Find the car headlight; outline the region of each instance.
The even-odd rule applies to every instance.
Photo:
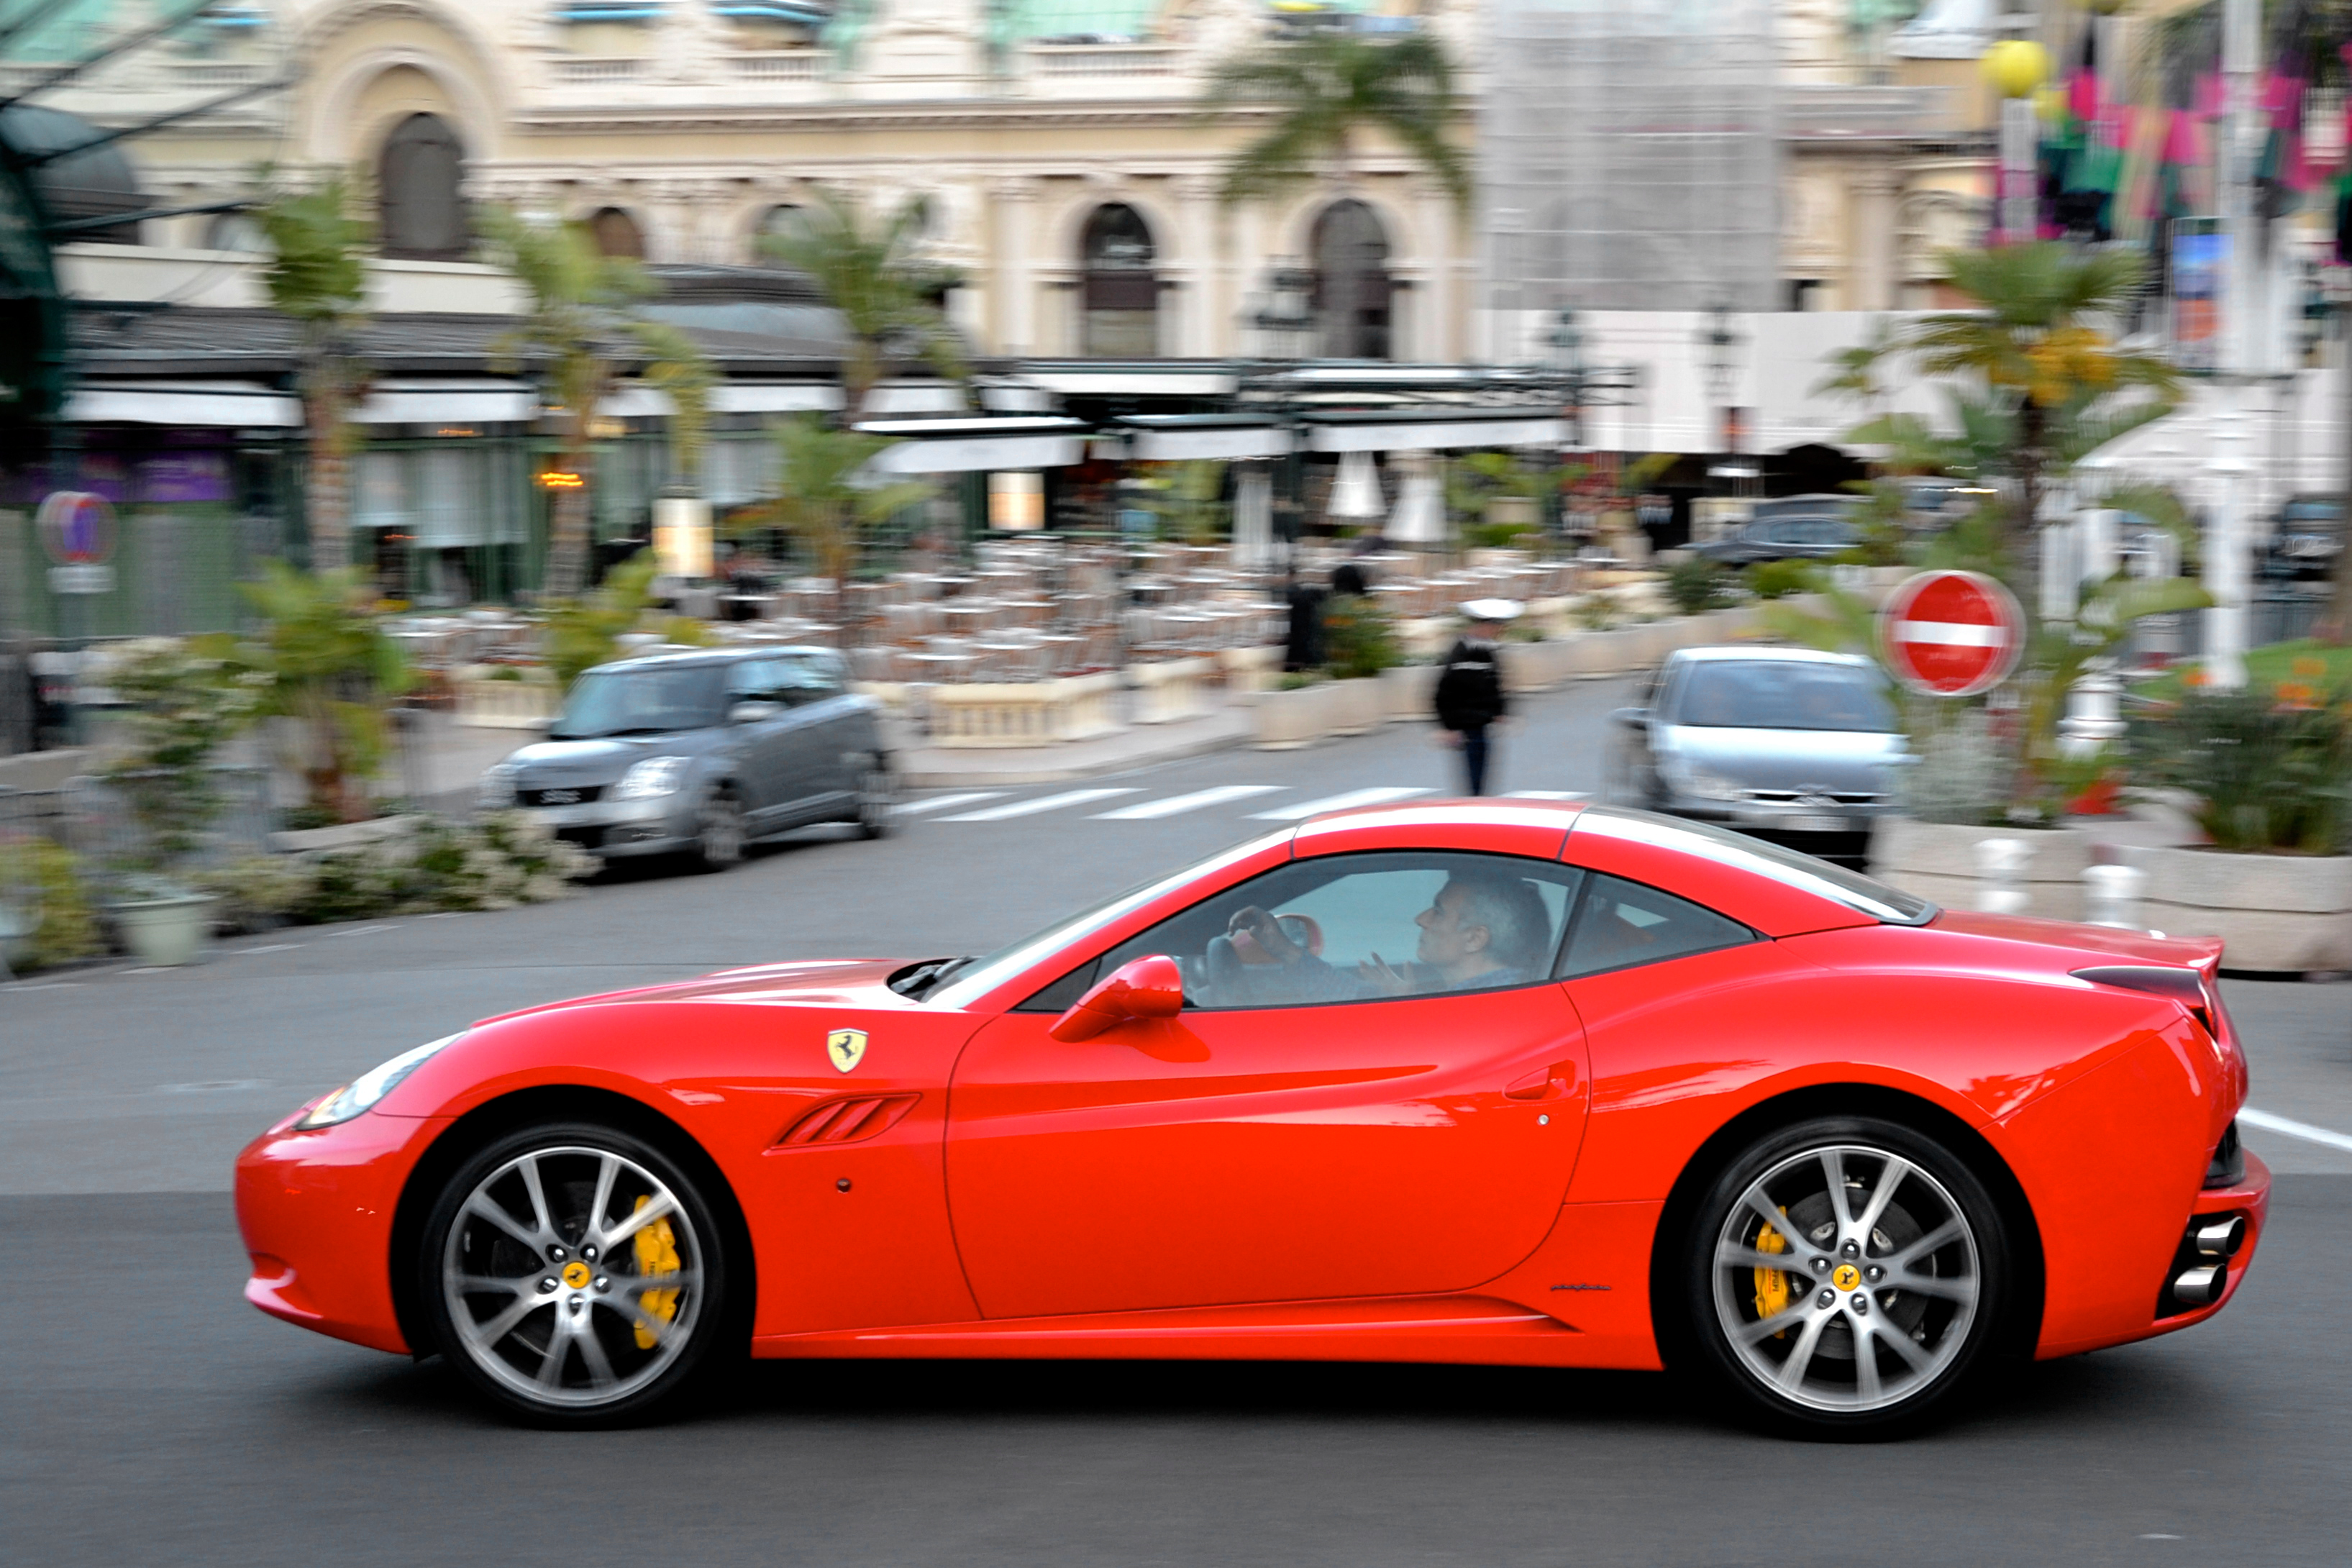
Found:
[[[691,759],[680,756],[660,756],[643,760],[632,765],[622,776],[611,797],[616,800],[632,800],[656,797],[673,793],[678,788]]]
[[[1745,790],[1737,782],[1697,766],[1684,763],[1666,770],[1667,779],[1678,794],[1696,799],[1722,802],[1736,801],[1742,797]]]
[[[482,808],[492,809],[512,805],[516,797],[515,782],[519,770],[510,764],[502,763],[487,769],[482,775],[478,789],[478,803]]]
[[[339,1089],[317,1103],[294,1124],[299,1131],[323,1128],[352,1120],[373,1107],[424,1062],[463,1035],[463,1030],[397,1055]]]

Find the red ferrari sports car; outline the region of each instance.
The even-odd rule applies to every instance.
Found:
[[[443,1353],[491,1399],[542,1423],[609,1422],[649,1414],[746,1347],[756,1356],[1310,1358],[1692,1370],[1783,1432],[1869,1434],[1918,1422],[2005,1353],[2058,1357],[2191,1325],[2236,1290],[2264,1224],[2269,1173],[2234,1136],[2247,1072],[2214,981],[2220,944],[1947,910],[1853,873],[1719,829],[1612,807],[1467,800],[1328,816],[1236,847],[977,959],[782,963],[531,1009],[487,1021],[404,1054],[289,1116],[242,1153],[236,1188],[255,1305],[299,1325],[393,1352]]]

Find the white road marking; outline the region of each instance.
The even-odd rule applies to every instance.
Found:
[[[1097,815],[1097,820],[1151,820],[1181,814],[1228,802],[1279,791],[1289,786],[1243,784],[1213,787],[1184,795],[1141,803]]]
[[[326,933],[334,937],[345,937],[377,933],[397,930],[398,926],[392,924],[376,924]]]
[[[300,943],[275,943],[250,947],[223,950],[225,955],[249,955],[297,950],[306,944]]]
[[[1297,821],[1314,815],[1380,804],[1433,794],[1434,789],[1424,787],[1376,787],[1359,790],[1301,804],[1286,805],[1251,815],[1254,820]]]
[[[915,816],[991,799],[999,798],[1007,791],[978,791],[950,794],[911,803],[900,804],[894,808],[897,816]]]
[[[71,982],[58,982],[35,983],[16,982],[8,986],[11,992],[26,992],[62,989],[80,988],[82,983]]]
[[[2238,1120],[2249,1126],[2347,1152],[2352,1152],[2352,1136],[2313,1125],[2247,1108],[2240,1110]]]
[[[1076,789],[1057,795],[1018,801],[1003,805],[942,818],[946,822],[977,822],[998,821],[1074,806],[1120,795],[1139,793],[1133,787]]]
[[[1507,793],[1502,798],[1554,801],[1577,801],[1590,798],[1590,792],[1525,790],[1518,790]]]

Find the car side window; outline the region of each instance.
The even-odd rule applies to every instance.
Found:
[[[733,666],[730,672],[728,689],[730,703],[753,700],[783,701],[779,689],[781,661],[771,658],[744,660]]]
[[[1329,1005],[1523,986],[1546,981],[1583,872],[1554,862],[1471,853],[1395,851],[1297,860],[1193,905],[1063,976],[1022,1005],[1021,1011],[1061,1010],[1097,980],[1138,957],[1160,953],[1174,958],[1184,974],[1186,1006],[1216,1010]]]
[[[775,661],[778,668],[779,699],[798,706],[821,701],[840,694],[844,689],[839,672],[828,663],[814,658],[795,658]]]
[[[1587,879],[1558,973],[1561,979],[1573,978],[1740,944],[1758,939],[1751,929],[1690,900],[1619,878],[1595,873]]]

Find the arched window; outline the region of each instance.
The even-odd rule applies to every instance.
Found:
[[[468,248],[469,221],[460,190],[465,153],[454,132],[436,115],[415,112],[396,125],[383,145],[379,172],[380,231],[383,254],[389,258],[433,260],[462,259]]]
[[[1083,242],[1082,352],[1087,355],[1132,358],[1156,356],[1160,351],[1157,313],[1159,283],[1154,268],[1156,250],[1149,229],[1139,214],[1126,205],[1108,205],[1097,209],[1087,223]]]
[[[635,220],[625,211],[613,206],[596,211],[587,221],[589,231],[599,252],[605,257],[644,260],[646,253],[644,237]]]
[[[768,208],[761,216],[751,236],[750,261],[752,265],[772,267],[781,265],[772,252],[771,242],[797,237],[802,231],[804,212],[797,205],[779,205]]]
[[[1336,203],[1317,219],[1312,237],[1315,279],[1311,306],[1317,318],[1319,352],[1327,357],[1384,360],[1391,357],[1391,283],[1387,268],[1389,245],[1377,217],[1366,205],[1353,200]]]

